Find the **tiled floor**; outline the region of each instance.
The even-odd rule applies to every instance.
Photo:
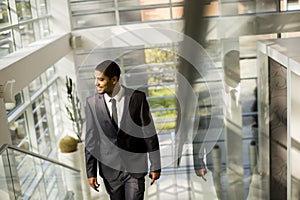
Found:
[[[193,161],[191,145],[185,145],[185,151],[181,160],[181,167],[177,168],[174,168],[174,151],[170,137],[160,137],[161,144],[162,166],[163,168],[161,177],[154,185],[150,186],[150,179],[146,176],[146,183],[145,200],[199,200],[204,199],[211,200],[218,199],[217,192],[219,190],[219,199],[228,200],[236,199],[241,200],[234,192],[238,188],[238,184],[243,184],[244,192],[244,199],[249,200],[254,200],[265,199],[263,195],[263,190],[261,189],[262,177],[258,175],[250,176],[249,169],[244,169],[244,174],[243,183],[234,181],[234,176],[224,170],[217,178],[214,178],[212,171],[208,170],[206,177],[207,181],[205,181],[201,178],[197,177],[193,169]],[[109,198],[105,191],[104,184],[100,181],[101,187],[99,193],[92,191],[91,200],[98,199],[108,200]]]
[[[213,180],[211,172],[206,175],[207,180],[206,182],[200,178],[195,175],[195,173],[184,173],[176,172],[173,174],[163,175],[160,180],[156,183],[155,187],[150,186],[146,191],[145,195],[147,200],[179,200],[202,199],[218,199],[217,196],[216,191],[214,187]]]
[[[174,171],[176,173],[170,174],[163,174],[159,180],[154,184],[150,187],[150,179],[146,177],[146,183],[145,200],[180,200],[203,199],[207,199],[211,200],[218,199],[217,196],[213,181],[212,174],[210,170],[206,176],[207,180],[206,182],[197,176],[193,173],[182,173]],[[105,192],[104,188],[101,186],[100,193],[92,192],[92,199],[109,199]]]
[[[193,170],[189,170],[188,173],[180,168],[163,174],[161,177],[154,185],[150,186],[150,179],[146,177],[146,183],[145,200],[197,200],[206,199],[210,200],[221,199],[229,199],[227,200],[237,199],[238,200],[235,194],[230,194],[230,189],[227,189],[227,182],[226,173],[222,173],[221,177],[220,188],[222,194],[219,199],[217,195],[216,187],[212,172],[208,170],[206,177],[207,181],[202,180],[201,178],[197,177]],[[244,179],[245,188],[244,195],[246,200],[262,200],[266,199],[264,192],[261,187],[264,180],[262,176],[255,174]],[[93,191],[91,194],[91,198],[87,198],[93,200],[99,199],[104,200],[109,200],[109,198],[105,191],[104,186],[102,182],[100,182],[101,186],[99,193]],[[231,187],[234,187],[234,183]]]

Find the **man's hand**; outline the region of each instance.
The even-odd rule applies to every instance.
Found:
[[[206,181],[205,174],[207,173],[205,168],[201,168],[203,169],[195,170],[197,176],[201,177],[204,181]]]
[[[151,179],[152,180],[150,185],[152,185],[155,181],[156,180],[160,178],[160,172],[150,172],[149,176]]]
[[[99,192],[98,188],[100,185],[99,183],[98,185],[97,178],[93,177],[92,178],[88,178],[88,182],[91,187],[98,192]]]

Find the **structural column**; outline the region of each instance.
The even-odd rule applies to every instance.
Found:
[[[12,143],[11,140],[8,124],[6,111],[5,106],[4,100],[1,97],[0,100],[0,125],[1,123],[0,130],[0,146],[2,146],[4,144],[10,144]]]

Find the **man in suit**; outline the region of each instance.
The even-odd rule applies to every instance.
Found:
[[[99,174],[103,179],[106,189],[112,200],[140,200],[144,198],[145,182],[145,177],[148,172],[148,156],[150,161],[150,171],[149,176],[152,180],[151,185],[160,177],[161,166],[159,144],[146,96],[143,92],[131,89],[119,84],[120,69],[117,63],[113,61],[107,60],[96,66],[95,73],[95,83],[97,90],[97,94],[87,98],[86,105],[86,148],[85,152],[86,160],[86,169],[89,185],[98,192],[99,185],[97,179],[97,168],[99,168]]]

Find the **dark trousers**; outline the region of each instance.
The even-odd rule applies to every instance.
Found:
[[[137,179],[137,178],[132,177],[129,173],[125,172],[121,172],[117,179],[113,180],[108,180],[104,179],[104,183],[111,200],[143,200],[144,196],[145,186],[145,178],[143,177]]]

